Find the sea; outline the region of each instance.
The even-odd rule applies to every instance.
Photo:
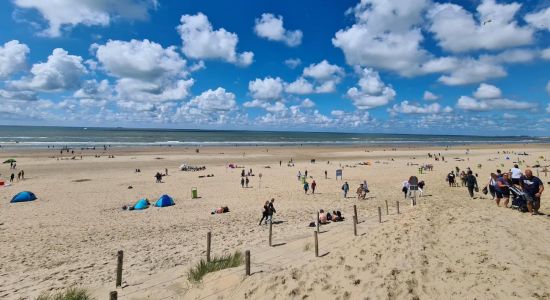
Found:
[[[447,135],[398,134],[317,132],[264,131],[162,129],[106,128],[90,127],[0,126],[0,148],[41,148],[56,147],[83,148],[108,146],[113,147],[140,147],[163,146],[203,147],[212,146],[310,146],[350,146],[389,145],[431,145],[444,146],[478,144],[507,144],[550,143],[550,137],[518,136],[490,136]]]

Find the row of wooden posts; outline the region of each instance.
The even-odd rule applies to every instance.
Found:
[[[123,255],[123,251],[121,249],[117,254],[116,286],[118,288],[122,286]],[[320,233],[320,224],[319,211],[317,214],[317,227],[314,233],[315,256],[319,258],[319,251],[318,236]],[[245,275],[249,277],[251,273],[250,260],[250,251],[246,249],[245,254]],[[206,258],[207,262],[211,262],[211,232],[207,232]],[[358,222],[357,207],[355,204],[353,207],[354,216],[353,214],[353,226],[354,236],[357,236],[357,226]],[[271,248],[272,246],[272,221],[270,218],[269,225],[269,234],[268,243]],[[117,291],[111,291],[109,300],[117,300],[118,296]],[[382,223],[382,208],[378,206],[378,217],[379,223]],[[400,210],[399,201],[396,201],[396,208],[397,214],[400,214]],[[385,203],[386,209],[386,214],[389,215],[388,201],[386,199]]]

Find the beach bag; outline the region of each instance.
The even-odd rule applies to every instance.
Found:
[[[403,192],[407,192],[408,191],[407,187],[403,186],[402,191]]]
[[[482,189],[482,193],[486,195],[488,194],[488,189],[489,188],[485,187]]]
[[[476,191],[474,192],[479,192],[479,188],[476,186],[474,190]]]

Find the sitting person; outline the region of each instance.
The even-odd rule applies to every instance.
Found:
[[[339,222],[344,220],[344,218],[341,213],[340,211],[333,211],[333,215],[332,220],[334,222]]]
[[[319,220],[320,224],[325,224],[329,223],[327,218],[327,214],[325,213],[323,209],[320,209],[319,214]]]
[[[211,213],[212,214],[220,214],[229,212],[229,208],[227,206],[223,206],[212,210]]]
[[[133,205],[125,205],[121,208],[124,210],[128,210],[130,211],[135,210],[135,206]],[[145,199],[145,206],[141,208],[137,208],[139,209],[143,209],[147,208],[151,205],[148,199]],[[136,203],[136,204],[140,204],[141,200]]]

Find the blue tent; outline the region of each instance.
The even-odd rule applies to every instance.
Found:
[[[10,202],[13,203],[20,202],[24,202],[36,200],[37,198],[34,193],[28,191],[24,191],[15,195]]]
[[[160,207],[165,207],[175,205],[175,204],[172,198],[169,196],[165,194],[159,198],[155,204],[155,206]]]
[[[145,198],[138,200],[134,206],[134,210],[141,210],[145,209],[149,207],[149,203],[147,199]]]

